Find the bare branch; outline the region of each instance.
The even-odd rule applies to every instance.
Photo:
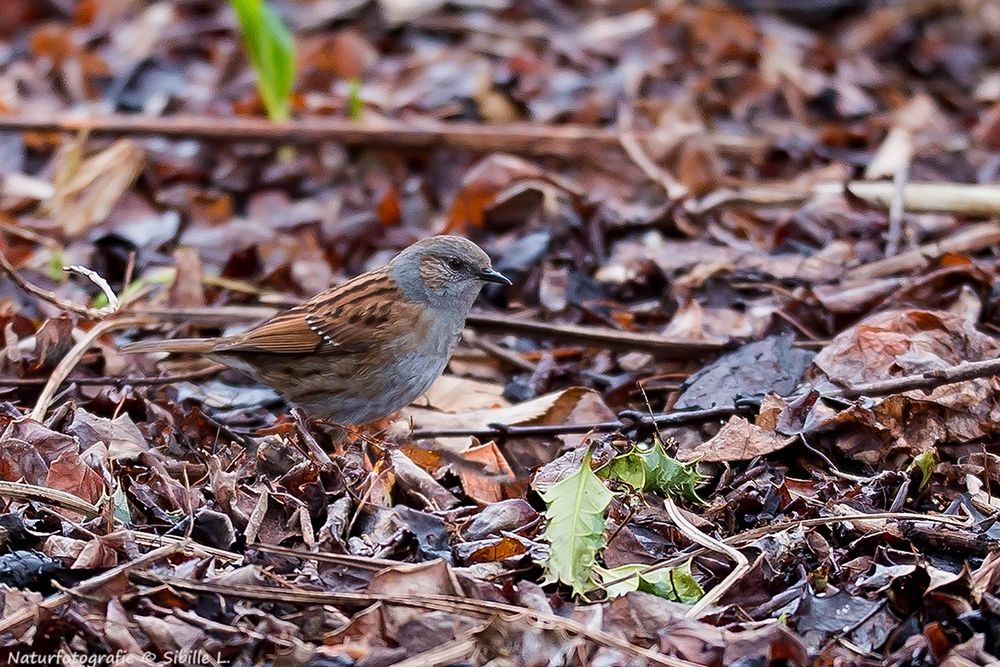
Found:
[[[388,123],[360,122],[348,119],[325,117],[304,118],[275,122],[264,118],[191,116],[153,117],[120,114],[100,116],[21,114],[0,116],[0,130],[41,131],[75,133],[85,129],[93,136],[147,135],[222,141],[248,141],[278,144],[312,144],[323,141],[332,141],[351,146],[380,147],[423,150],[439,147],[482,153],[497,151],[529,155],[558,155],[569,156],[592,155],[596,149],[620,146],[620,133],[614,129],[577,125],[541,125],[521,123],[498,125],[428,121],[408,123],[398,119]],[[710,132],[703,138],[721,153],[732,155],[757,155],[768,148],[771,142],[767,137]],[[640,140],[649,133],[635,133]]]
[[[473,436],[482,439],[497,439],[521,437],[547,437],[569,434],[605,433],[709,421],[726,417],[738,412],[756,409],[755,403],[749,400],[736,406],[723,406],[698,410],[679,410],[655,414],[645,414],[630,410],[619,413],[619,419],[604,422],[537,426],[524,426],[493,424],[486,429],[413,430],[412,438],[435,438]],[[987,376],[1000,375],[1000,358],[980,361],[965,362],[946,368],[823,392],[822,397],[853,400],[863,396],[872,397],[889,395],[915,390],[931,390],[937,387]]]

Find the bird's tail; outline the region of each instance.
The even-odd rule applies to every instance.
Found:
[[[197,338],[133,342],[120,347],[120,351],[129,354],[151,353],[156,352],[205,354],[211,352],[217,343],[219,339]]]

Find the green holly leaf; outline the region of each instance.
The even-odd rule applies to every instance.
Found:
[[[600,476],[606,479],[612,479],[622,482],[635,489],[641,490],[645,489],[647,481],[647,467],[641,455],[634,451],[627,454],[616,457],[605,467],[599,471]]]
[[[610,583],[602,586],[610,599],[637,590],[653,594],[666,599],[692,605],[704,596],[704,591],[691,572],[691,562],[689,561],[682,565],[672,568],[663,568],[643,573],[648,566],[644,564],[627,564],[609,569],[602,568],[598,570],[601,581]]]
[[[706,504],[698,495],[695,488],[702,480],[693,463],[685,464],[667,455],[660,440],[656,438],[652,447],[646,450],[638,449],[615,458],[602,472],[603,476],[623,482],[636,489],[643,491],[656,491],[667,497],[683,497],[694,502]]]
[[[548,520],[544,535],[550,546],[549,555],[545,562],[545,583],[559,582],[571,586],[575,594],[582,594],[593,587],[592,574],[598,553],[604,546],[604,512],[614,495],[590,468],[591,455],[588,450],[576,472],[560,481],[545,491],[540,495],[547,505],[546,516]]]

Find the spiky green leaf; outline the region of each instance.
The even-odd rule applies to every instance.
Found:
[[[694,604],[704,595],[704,591],[691,572],[691,562],[690,561],[673,568],[664,568],[642,573],[649,566],[642,564],[626,564],[610,569],[599,569],[600,580],[609,583],[604,586],[609,598],[618,596],[637,590],[653,594],[669,600],[690,604]]]
[[[574,594],[582,594],[592,587],[592,574],[598,553],[604,547],[604,512],[614,495],[594,473],[590,466],[591,457],[589,451],[584,457],[578,470],[540,494],[547,505],[546,516],[548,520],[544,535],[550,546],[549,555],[545,562],[545,583],[561,582],[572,587]]]
[[[651,448],[644,450],[639,449],[615,458],[602,472],[603,476],[623,482],[639,490],[646,491],[656,491],[667,497],[676,497],[680,496],[692,501],[704,504],[703,500],[697,495],[696,486],[701,482],[701,477],[693,464],[685,464],[666,454],[661,441],[657,438]]]

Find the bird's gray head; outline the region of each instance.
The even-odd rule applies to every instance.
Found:
[[[457,312],[464,317],[468,312],[485,282],[491,282],[510,285],[510,281],[492,268],[490,258],[478,245],[464,238],[456,236],[434,236],[415,243],[398,254],[389,264],[390,272],[404,294],[409,299],[426,304],[431,307]]]

